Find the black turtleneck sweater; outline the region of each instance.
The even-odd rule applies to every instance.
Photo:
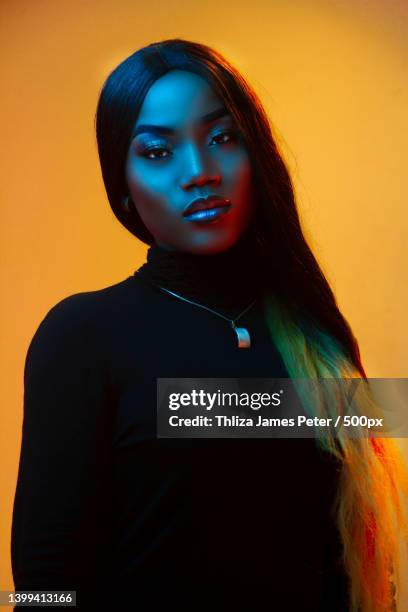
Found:
[[[51,308],[39,326],[28,349],[24,377],[24,415],[20,461],[12,524],[12,566],[16,590],[77,590],[77,609],[122,610],[204,610],[243,611],[257,610],[345,612],[347,583],[341,568],[339,541],[331,512],[339,471],[334,461],[316,447],[314,439],[164,439],[156,437],[156,378],[288,377],[288,373],[268,333],[261,304],[263,266],[244,239],[226,253],[202,256],[167,251],[155,245],[149,249],[146,263],[130,277],[104,289],[70,295]],[[239,348],[233,331],[226,320],[160,290],[158,284],[233,318],[255,298],[258,302],[239,321],[251,331],[251,348]]]

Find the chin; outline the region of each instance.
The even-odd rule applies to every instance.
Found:
[[[212,227],[204,231],[179,234],[176,239],[171,240],[169,236],[161,239],[156,236],[156,242],[163,248],[173,251],[178,251],[187,252],[192,254],[205,255],[217,254],[227,251],[237,243],[245,232],[245,228],[238,230],[230,227],[227,232],[225,226],[224,229]]]
[[[208,255],[221,253],[228,250],[236,244],[240,238],[241,234],[238,235],[234,234],[230,234],[222,236],[221,235],[210,237],[208,236],[200,241],[196,241],[188,246],[186,244],[186,250],[192,253],[199,254]]]

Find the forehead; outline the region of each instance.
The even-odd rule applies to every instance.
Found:
[[[181,125],[189,122],[193,123],[199,120],[205,114],[224,106],[223,102],[215,93],[207,81],[200,76],[190,72],[173,69],[155,81],[148,91],[141,107],[136,125],[150,123],[161,123],[165,125]]]

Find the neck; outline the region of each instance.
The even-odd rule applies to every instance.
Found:
[[[156,243],[150,247],[147,253],[147,261],[135,272],[135,276],[151,285],[160,286],[176,293],[181,296],[208,306],[227,308],[236,308],[243,307],[259,296],[262,283],[260,265],[252,239],[246,235],[229,249],[223,252],[209,255],[202,255],[181,251],[170,251],[160,246]]]

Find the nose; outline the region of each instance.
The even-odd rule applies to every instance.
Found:
[[[219,171],[214,165],[214,160],[211,160],[196,147],[191,143],[187,148],[186,152],[185,171],[181,181],[181,186],[184,190],[188,190],[195,186],[202,186],[208,183],[218,185],[221,181],[221,175]]]

